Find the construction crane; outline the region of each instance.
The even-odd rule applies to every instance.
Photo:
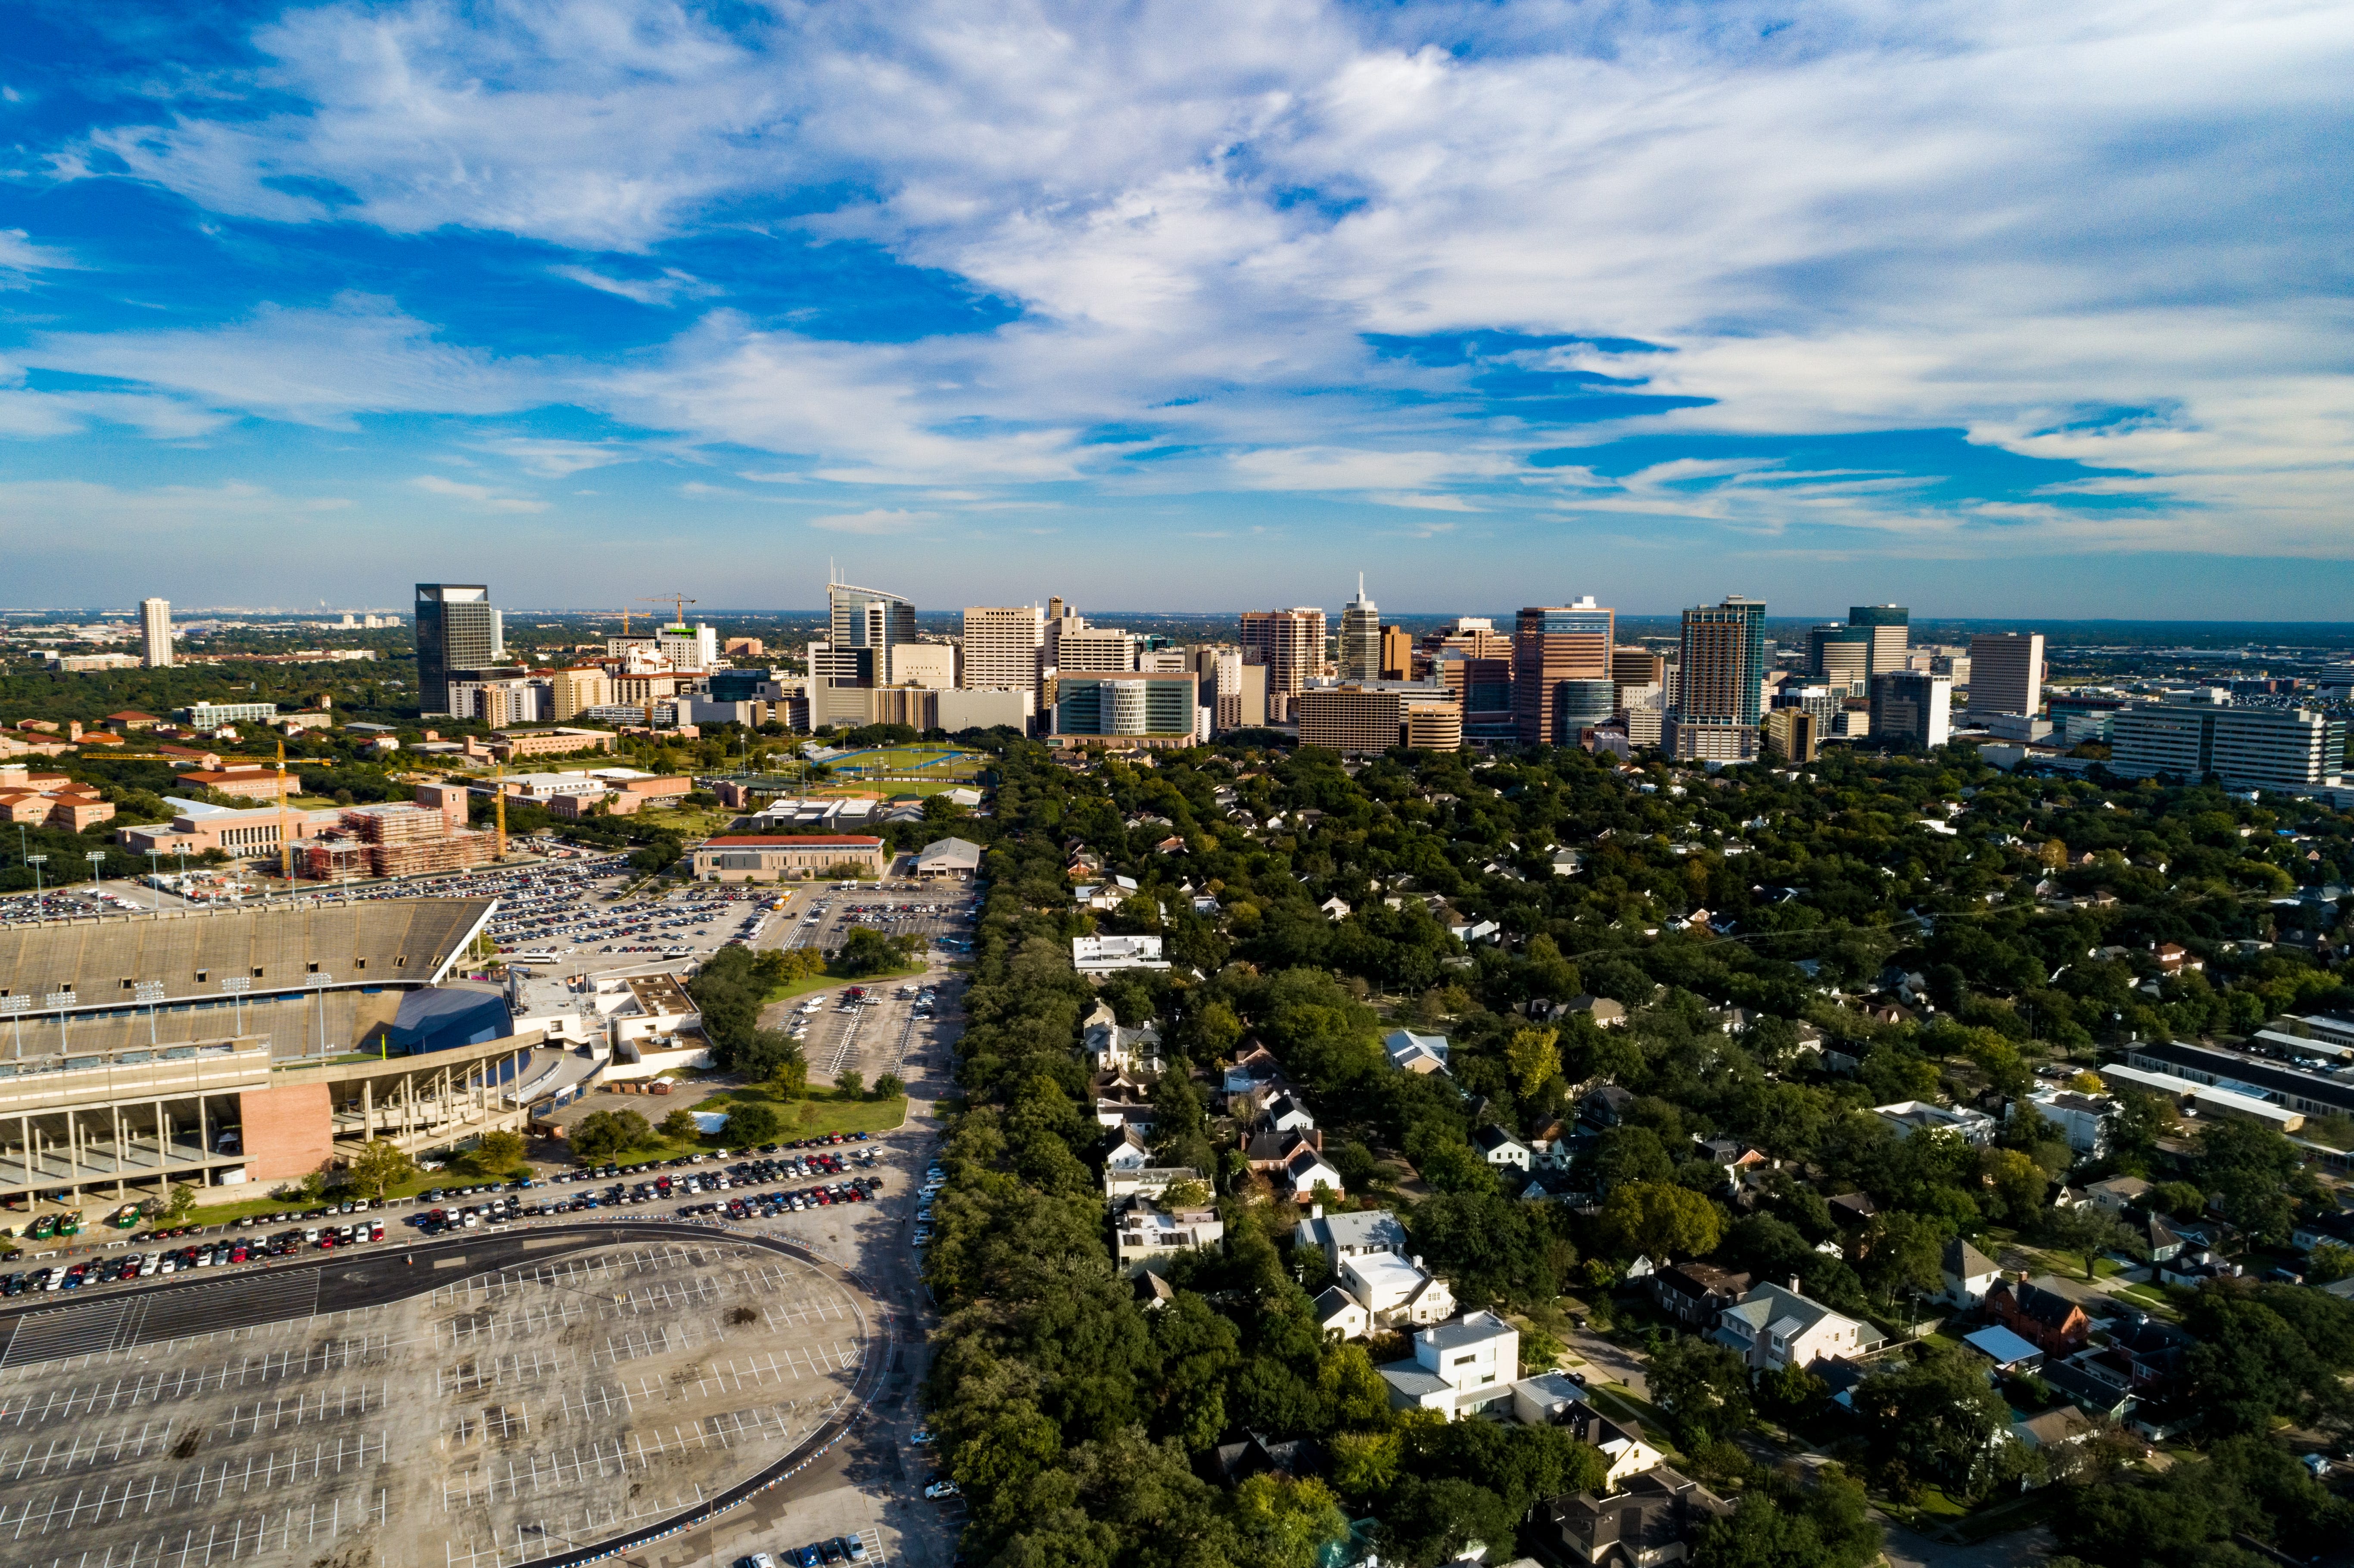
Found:
[[[277,800],[281,863],[281,878],[291,895],[292,888],[292,844],[288,816],[285,747],[282,738],[277,745]]]
[[[636,602],[673,604],[675,608],[673,624],[683,628],[685,624],[684,611],[686,605],[698,603],[700,599],[681,594],[665,594],[652,596],[641,596]]]

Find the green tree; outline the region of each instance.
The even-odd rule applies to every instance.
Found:
[[[2007,1404],[1988,1384],[1980,1369],[1958,1351],[1940,1349],[1913,1361],[1883,1361],[1850,1393],[1858,1424],[1872,1452],[1883,1461],[1903,1465],[1911,1474],[1935,1476],[1967,1496],[1983,1496],[1997,1481],[2016,1476],[2022,1456],[2017,1446],[2005,1439],[2011,1418]]]
[[[874,1086],[874,1098],[885,1101],[900,1097],[906,1093],[906,1083],[895,1073],[885,1072],[878,1076]]]
[[[835,1087],[844,1098],[857,1098],[864,1095],[864,1075],[856,1069],[846,1069],[836,1075]]]
[[[605,1160],[652,1141],[652,1128],[642,1116],[632,1110],[608,1111],[593,1111],[572,1128],[567,1141],[578,1155],[588,1160]]]
[[[350,1160],[349,1173],[355,1184],[373,1197],[382,1198],[391,1186],[415,1174],[416,1167],[410,1156],[392,1142],[373,1139]]]
[[[1533,1101],[1543,1087],[1562,1073],[1557,1030],[1525,1028],[1515,1031],[1506,1044],[1506,1060],[1515,1094],[1522,1101]]]
[[[1701,1446],[1745,1430],[1753,1422],[1753,1410],[1747,1365],[1737,1353],[1687,1334],[1665,1342],[1646,1369],[1646,1382],[1654,1402],[1675,1420],[1679,1443],[1687,1448]]]
[[[486,1172],[499,1173],[508,1171],[523,1159],[527,1146],[522,1135],[508,1129],[493,1129],[482,1134],[474,1149],[475,1163]]]
[[[1703,1255],[1714,1250],[1721,1235],[1722,1214],[1708,1199],[1680,1186],[1643,1181],[1620,1187],[1603,1202],[1596,1231],[1615,1255],[1624,1256],[1640,1254],[1659,1261]]]
[[[198,1191],[189,1183],[176,1183],[171,1189],[164,1216],[169,1223],[176,1224],[184,1221],[196,1206]]]
[[[1321,1547],[1347,1537],[1349,1523],[1329,1489],[1316,1479],[1299,1479],[1263,1473],[1243,1481],[1232,1498],[1229,1516],[1238,1539],[1234,1559],[1238,1568],[1314,1568]]]
[[[2046,1213],[2037,1232],[2044,1245],[2082,1258],[2086,1281],[2095,1278],[2095,1262],[2101,1254],[2120,1245],[2131,1234],[2106,1211],[2090,1203],[2070,1208],[2054,1208]]]
[[[665,1139],[677,1142],[694,1142],[700,1137],[700,1129],[693,1113],[683,1107],[669,1111],[660,1125],[659,1130]]]
[[[779,1136],[780,1125],[777,1112],[769,1105],[758,1101],[738,1101],[729,1104],[721,1135],[729,1149],[739,1149],[774,1141]]]
[[[2223,1217],[2253,1239],[2275,1244],[2285,1242],[2295,1219],[2291,1198],[2308,1185],[2296,1145],[2274,1129],[2253,1121],[2228,1118],[2207,1122],[2200,1134],[2195,1171],[2201,1186],[2215,1195]]]

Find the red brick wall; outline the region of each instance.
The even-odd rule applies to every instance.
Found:
[[[240,1096],[244,1144],[249,1178],[262,1182],[299,1177],[317,1169],[332,1151],[331,1098],[328,1086],[316,1083],[244,1092]]]

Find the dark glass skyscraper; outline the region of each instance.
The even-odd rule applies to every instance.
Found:
[[[437,715],[449,713],[449,683],[467,673],[496,667],[504,657],[500,613],[489,603],[486,585],[419,584],[416,586],[415,629],[421,714]]]

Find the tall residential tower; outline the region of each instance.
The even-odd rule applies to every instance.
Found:
[[[1765,663],[1764,602],[1735,595],[1713,606],[1699,606],[1683,611],[1677,703],[1664,742],[1670,755],[1680,760],[1751,761],[1757,756]]]
[[[141,606],[143,645],[143,666],[149,668],[169,667],[173,662],[171,620],[169,601],[161,598],[149,598],[143,600]]]

